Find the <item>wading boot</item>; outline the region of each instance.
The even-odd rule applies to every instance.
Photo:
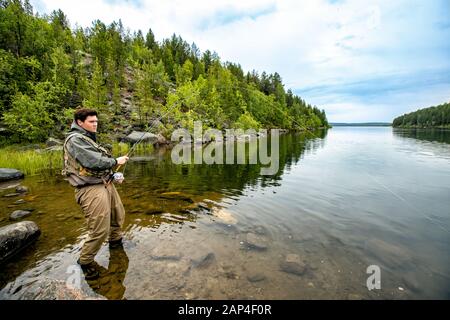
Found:
[[[123,245],[122,238],[121,238],[117,240],[110,240],[109,243],[109,248],[111,249],[120,248],[118,247],[123,247]]]
[[[99,277],[99,273],[97,265],[95,262],[91,262],[87,264],[81,264],[79,259],[78,258],[77,262],[80,266],[85,276],[85,279],[88,280],[93,280],[98,278]]]

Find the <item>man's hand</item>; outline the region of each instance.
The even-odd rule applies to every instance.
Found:
[[[118,165],[124,165],[129,159],[129,157],[127,156],[124,156],[116,158],[117,164]]]

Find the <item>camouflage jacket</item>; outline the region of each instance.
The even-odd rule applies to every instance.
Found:
[[[62,173],[73,187],[80,187],[88,185],[104,183],[112,173],[112,168],[117,165],[117,161],[112,156],[109,151],[96,142],[95,134],[87,131],[80,127],[74,122],[65,140],[63,149],[64,155],[64,161]]]

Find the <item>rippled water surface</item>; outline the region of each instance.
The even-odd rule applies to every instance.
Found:
[[[91,296],[99,295],[111,299],[389,299],[450,298],[450,131],[400,130],[383,127],[337,127],[324,132],[309,134],[287,134],[280,137],[280,160],[278,173],[272,177],[260,175],[261,165],[218,165],[172,164],[169,150],[159,150],[151,154],[140,155],[127,165],[125,172],[126,182],[118,187],[127,213],[125,225],[125,243],[123,249],[111,250],[105,244],[95,259],[102,268],[101,278],[94,281],[81,280],[82,291]],[[43,233],[37,242],[0,267],[0,299],[25,298],[43,278],[67,280],[75,269],[80,248],[86,236],[84,218],[74,199],[74,190],[55,173],[45,171],[40,175],[27,177],[19,183],[31,189],[27,194],[14,197],[3,197],[13,192],[14,183],[4,184],[0,190],[0,227],[11,223],[8,217],[16,209],[34,209],[28,220],[36,221]],[[379,265],[381,273],[381,290],[368,290],[366,285],[368,265]],[[24,199],[26,203],[14,204],[18,199]]]

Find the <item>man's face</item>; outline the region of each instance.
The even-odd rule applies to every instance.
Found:
[[[87,116],[87,117],[83,123],[81,120],[77,120],[77,124],[84,129],[90,132],[96,133],[97,131],[98,120],[97,116],[93,115],[95,116]]]

